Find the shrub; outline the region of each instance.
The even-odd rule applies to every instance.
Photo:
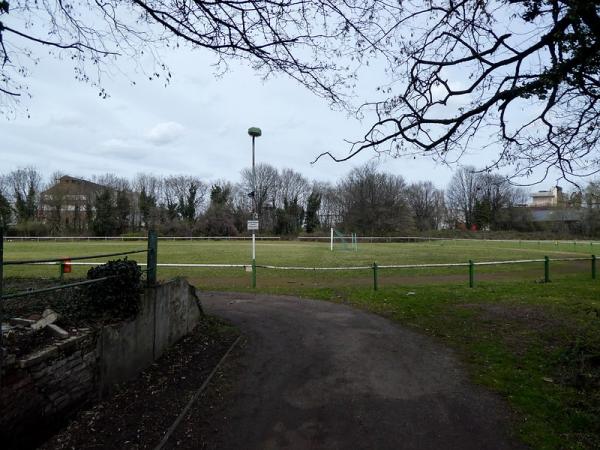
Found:
[[[91,268],[87,274],[87,279],[96,279],[106,277],[114,277],[103,282],[95,283],[89,286],[89,290],[90,306],[95,312],[117,318],[128,318],[136,315],[139,310],[140,304],[141,276],[142,272],[136,261],[125,259],[123,260],[115,260],[99,266]]]

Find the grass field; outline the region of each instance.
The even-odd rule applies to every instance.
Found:
[[[460,241],[443,241],[412,243],[388,243],[360,244],[358,252],[337,250],[330,252],[328,243],[281,241],[257,242],[257,265],[317,267],[371,266],[375,262],[380,265],[442,263],[465,263],[470,259],[477,262],[527,259],[586,257],[595,249],[589,245],[526,242]],[[159,241],[158,257],[159,263],[250,264],[250,243],[246,241]],[[29,259],[98,254],[145,248],[144,242],[92,242],[5,242],[5,259]],[[296,284],[300,287],[320,287],[367,286],[372,283],[372,271],[277,271],[269,269],[258,269],[258,284],[264,288],[284,288],[290,284]],[[165,278],[181,275],[192,278],[202,287],[208,289],[241,289],[250,286],[250,275],[242,268],[161,268],[158,277]],[[468,281],[467,267],[452,268],[386,269],[379,271],[380,286],[420,283],[463,283]],[[543,276],[543,263],[476,267],[479,280],[540,280]],[[59,269],[49,266],[6,266],[4,276],[54,276]],[[590,262],[557,262],[552,264],[552,278],[590,272]],[[81,277],[89,267],[75,266],[72,277]],[[145,262],[145,254],[129,256],[141,262]]]
[[[600,449],[600,295],[600,280],[591,280],[590,261],[551,262],[551,284],[539,283],[543,276],[543,263],[477,267],[476,288],[469,289],[467,267],[381,270],[378,292],[372,290],[372,271],[292,271],[258,270],[257,291],[296,295],[346,303],[383,315],[399,323],[430,335],[455,349],[465,363],[473,379],[507,399],[514,412],[514,432],[535,449]],[[327,243],[257,242],[257,263],[267,265],[321,267],[386,264],[461,263],[469,260],[480,261],[551,258],[587,257],[597,249],[587,244],[541,242],[441,241],[430,243],[359,244],[359,252],[338,251],[330,252]],[[159,241],[159,263],[203,263],[250,264],[250,242],[181,242]],[[145,247],[143,242],[5,242],[5,259],[22,259],[106,253]],[[201,289],[250,290],[250,274],[241,268],[184,269],[159,267],[159,278],[185,275]],[[57,267],[25,266],[5,266],[5,277],[53,277],[58,273]],[[76,267],[71,277],[84,277],[87,267]],[[138,260],[145,261],[143,253]]]

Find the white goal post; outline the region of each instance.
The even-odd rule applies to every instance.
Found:
[[[330,250],[333,251],[334,235],[334,229],[332,226],[330,229]]]
[[[349,250],[358,251],[358,242],[356,233],[351,233],[351,243],[350,245],[342,234],[338,232],[332,227],[330,229],[330,251],[334,251],[334,243],[336,238],[346,247],[345,250]]]

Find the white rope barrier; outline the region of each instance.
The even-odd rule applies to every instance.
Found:
[[[578,240],[566,240],[544,239],[504,239],[468,238],[457,238],[409,236],[356,236],[357,241],[384,241],[393,242],[394,240],[401,241],[447,241],[490,242],[525,243],[563,244],[586,245],[600,245],[600,241]],[[299,236],[297,239],[301,241],[309,241],[330,240],[329,236]],[[335,236],[333,240],[340,240],[343,238]],[[344,238],[350,238],[350,236],[344,236]]]
[[[189,263],[158,263],[157,266],[160,267],[189,267],[193,268],[197,267],[202,268],[241,268],[250,267],[252,264],[211,264]],[[67,263],[69,264],[75,266],[75,265],[86,266],[97,266],[105,263],[91,262],[84,262],[75,261]],[[30,265],[60,265],[60,262],[47,262],[43,263],[34,263]],[[142,262],[136,264],[142,266],[147,266],[147,263],[140,263]]]
[[[521,260],[499,261],[493,261],[475,262],[472,264],[481,266],[488,265],[492,265],[513,264],[526,263],[543,262],[546,260],[544,259],[531,259],[527,260]],[[555,260],[550,260],[553,261]]]
[[[425,268],[448,267],[461,267],[468,266],[470,263],[433,263],[429,264],[424,264],[402,265],[379,265],[376,267],[385,269],[388,268]]]
[[[322,271],[366,270],[374,269],[372,265],[366,266],[319,267],[289,266],[262,265],[256,265],[257,268],[276,270]],[[230,264],[208,263],[158,263],[157,267],[186,268],[247,268],[253,266],[250,264]],[[377,265],[377,269],[397,269],[428,268],[465,267],[470,266],[468,262],[464,263],[438,263],[416,264],[386,265]],[[519,260],[491,261],[472,262],[476,266],[487,266],[511,264],[540,263],[545,261],[545,259],[521,259]],[[572,261],[590,261],[591,257],[582,257],[578,258],[550,258],[549,262]],[[74,261],[67,264],[75,266],[97,266],[104,263],[94,262],[88,262]],[[62,262],[44,262],[42,263],[32,263],[29,265],[60,265]],[[136,263],[140,266],[146,266],[146,263]]]
[[[363,270],[372,269],[372,266],[358,266],[336,267],[311,267],[289,266],[281,266],[261,265],[257,265],[256,268],[261,268],[279,270],[299,270],[314,271],[321,270],[328,271],[351,270]]]

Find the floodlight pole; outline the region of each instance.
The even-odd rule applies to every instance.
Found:
[[[255,161],[255,135],[251,135],[252,137],[252,178],[253,200],[253,219],[257,219],[256,202],[256,184]]]
[[[252,176],[253,202],[253,219],[257,220],[258,216],[256,208],[256,184],[255,161],[255,135],[251,135],[252,137]],[[256,240],[255,236],[255,232],[253,229],[252,236],[252,256],[253,264],[255,264],[256,254],[255,248],[256,248],[255,244]]]
[[[262,135],[261,129],[256,127],[252,127],[248,129],[248,133],[252,138],[252,178],[253,200],[253,220],[258,220],[258,216],[256,200],[256,183],[255,160],[255,138]],[[252,287],[255,288],[256,286],[256,239],[255,228],[252,231],[252,273],[253,271],[252,280]]]

